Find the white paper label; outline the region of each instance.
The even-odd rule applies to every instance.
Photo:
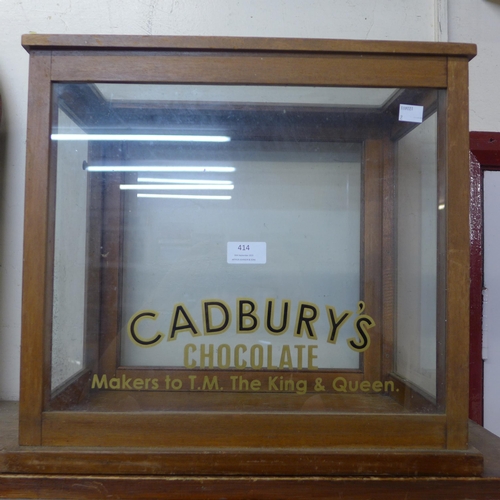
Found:
[[[227,264],[266,264],[266,242],[227,242]]]
[[[400,104],[399,115],[399,121],[419,123],[422,123],[423,119],[423,113],[424,107],[422,106],[414,105]]]

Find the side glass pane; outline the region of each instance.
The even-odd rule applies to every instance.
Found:
[[[57,167],[54,254],[53,308],[52,313],[52,361],[51,386],[54,390],[66,380],[83,369],[86,295],[85,291],[86,263],[87,185],[87,173],[81,168],[82,162],[88,158],[88,141],[62,142],[57,149]],[[59,109],[57,120],[59,129],[71,133],[84,133],[63,110]]]
[[[397,206],[397,313],[396,372],[434,398],[436,394],[437,310],[437,223],[438,209],[443,210],[444,206],[438,206],[437,167],[437,115],[433,114],[420,125],[409,133],[398,142],[397,155],[397,173],[398,183]]]

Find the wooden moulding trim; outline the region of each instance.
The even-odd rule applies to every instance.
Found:
[[[47,276],[46,255],[48,244],[48,227],[47,223],[48,205],[48,187],[49,144],[47,133],[50,127],[50,55],[43,53],[33,53],[30,62],[30,92],[28,100],[28,114],[25,205],[26,220],[24,228],[24,247],[22,329],[21,364],[23,368],[21,373],[20,412],[20,443],[34,445],[41,443],[41,415],[43,403],[45,381],[44,377],[46,308],[44,297]]]
[[[469,343],[469,268],[470,264],[469,245],[469,198],[470,192],[468,150],[469,135],[467,110],[462,104],[468,101],[468,66],[466,61],[453,57],[449,62],[450,85],[448,90],[447,117],[447,149],[448,165],[447,180],[448,190],[446,198],[447,235],[447,290],[446,305],[447,315],[446,338],[446,398],[447,430],[447,445],[449,449],[464,449],[467,445]]]
[[[381,352],[381,372],[384,376],[394,370],[395,326],[395,315],[396,311],[395,296],[395,279],[396,251],[394,238],[395,234],[395,157],[394,144],[387,138],[384,142],[383,174],[382,199],[382,303],[382,326],[384,335]]]
[[[87,255],[85,317],[85,335],[84,340],[85,366],[93,373],[98,373],[100,317],[101,291],[100,286],[102,277],[101,258],[102,236],[103,184],[103,174],[95,172],[98,175],[91,175],[87,182],[87,239],[86,243]],[[88,157],[91,162],[97,156],[96,151],[101,152],[102,146],[99,140],[89,146]],[[90,389],[90,380],[87,388]]]
[[[371,331],[371,343],[369,349],[363,353],[363,365],[366,379],[372,381],[381,380],[381,369],[382,335],[383,328],[382,321],[382,212],[383,163],[384,145],[383,140],[368,140],[364,142],[363,161],[363,181],[362,194],[363,206],[361,239],[362,243],[362,268],[361,293],[367,309],[375,321],[376,325]]]
[[[53,49],[76,49],[80,50],[108,48],[121,49],[173,49],[196,50],[248,50],[268,52],[273,51],[369,53],[417,55],[421,54],[466,56],[470,59],[476,55],[477,49],[475,44],[423,42],[352,40],[270,38],[250,37],[246,38],[234,37],[149,36],[97,35],[65,35],[43,34],[22,35],[22,46],[29,51],[36,48]]]
[[[447,87],[446,57],[417,56],[413,57],[377,55],[361,57],[351,54],[307,56],[303,55],[264,55],[247,54],[240,57],[229,57],[225,54],[208,54],[195,57],[176,53],[171,55],[136,53],[105,54],[94,51],[87,53],[74,53],[66,55],[54,52],[52,66],[52,79],[57,81],[104,82],[190,83],[195,81],[200,84],[210,83],[262,85],[334,85],[372,87],[422,87],[443,88]]]
[[[120,446],[141,447],[196,448],[213,447],[246,448],[250,447],[261,448],[264,439],[268,448],[373,448],[444,449],[446,444],[446,417],[441,415],[353,414],[269,413],[199,412],[156,413],[150,412],[133,413],[80,412],[46,412],[43,416],[43,446]]]
[[[101,285],[100,292],[101,301],[100,308],[99,359],[98,364],[100,373],[113,373],[118,363],[118,336],[116,332],[120,332],[119,323],[119,297],[121,269],[120,265],[121,199],[119,187],[122,178],[121,173],[115,172],[106,176],[106,181],[103,181],[103,198],[102,205],[103,209],[101,241],[100,251],[103,255],[100,260]],[[106,158],[119,162],[122,160],[120,148],[113,144],[104,149]]]
[[[481,454],[473,450],[462,452],[416,450],[387,450],[383,453],[375,450],[341,450],[329,449],[320,451],[306,449],[294,450],[272,449],[233,450],[212,448],[201,451],[185,450],[134,449],[126,448],[116,450],[102,449],[96,450],[43,448],[36,450],[8,451],[4,457],[4,472],[21,474],[76,474],[123,475],[128,474],[161,476],[188,475],[236,475],[247,476],[255,474],[263,476],[335,476],[350,475],[361,476],[398,475],[418,477],[427,476],[480,476],[483,462]]]
[[[446,324],[446,299],[447,277],[447,214],[445,210],[438,210],[437,219],[437,261],[436,332],[436,395],[437,405],[440,411],[444,413],[446,406]],[[437,200],[446,200],[447,183],[446,182],[448,165],[447,160],[447,96],[446,92],[439,92],[438,96],[437,135]]]
[[[7,498],[12,495],[18,498],[37,498],[67,498],[93,500],[101,500],[105,498],[118,498],[125,500],[144,498],[159,500],[217,500],[223,498],[227,500],[253,499],[272,500],[312,498],[318,500],[338,498],[400,500],[434,499],[477,500],[490,500],[498,497],[500,482],[499,478],[424,478],[417,480],[413,478],[379,477],[368,478],[362,477],[315,478],[287,477],[280,478],[266,477],[198,477],[118,476],[62,476],[40,475],[31,476],[15,475],[1,476],[0,493]]]

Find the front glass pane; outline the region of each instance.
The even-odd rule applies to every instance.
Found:
[[[277,408],[298,411],[406,412],[415,393],[420,398],[410,411],[438,411],[436,391],[439,368],[438,249],[437,98],[436,91],[399,89],[111,84],[55,84],[52,138],[55,183],[54,260],[52,303],[52,407],[111,409],[131,400],[152,410],[179,409],[234,408],[235,394],[246,397],[241,412]],[[66,400],[73,386],[81,388],[79,401]]]

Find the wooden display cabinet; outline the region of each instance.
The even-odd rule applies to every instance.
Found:
[[[61,454],[57,472],[95,473],[103,456],[113,456],[106,473],[306,475],[479,475],[482,457],[467,445],[467,404],[469,247],[468,238],[468,63],[476,48],[466,44],[268,39],[26,35],[22,43],[30,53],[30,69],[20,421],[20,444]]]

